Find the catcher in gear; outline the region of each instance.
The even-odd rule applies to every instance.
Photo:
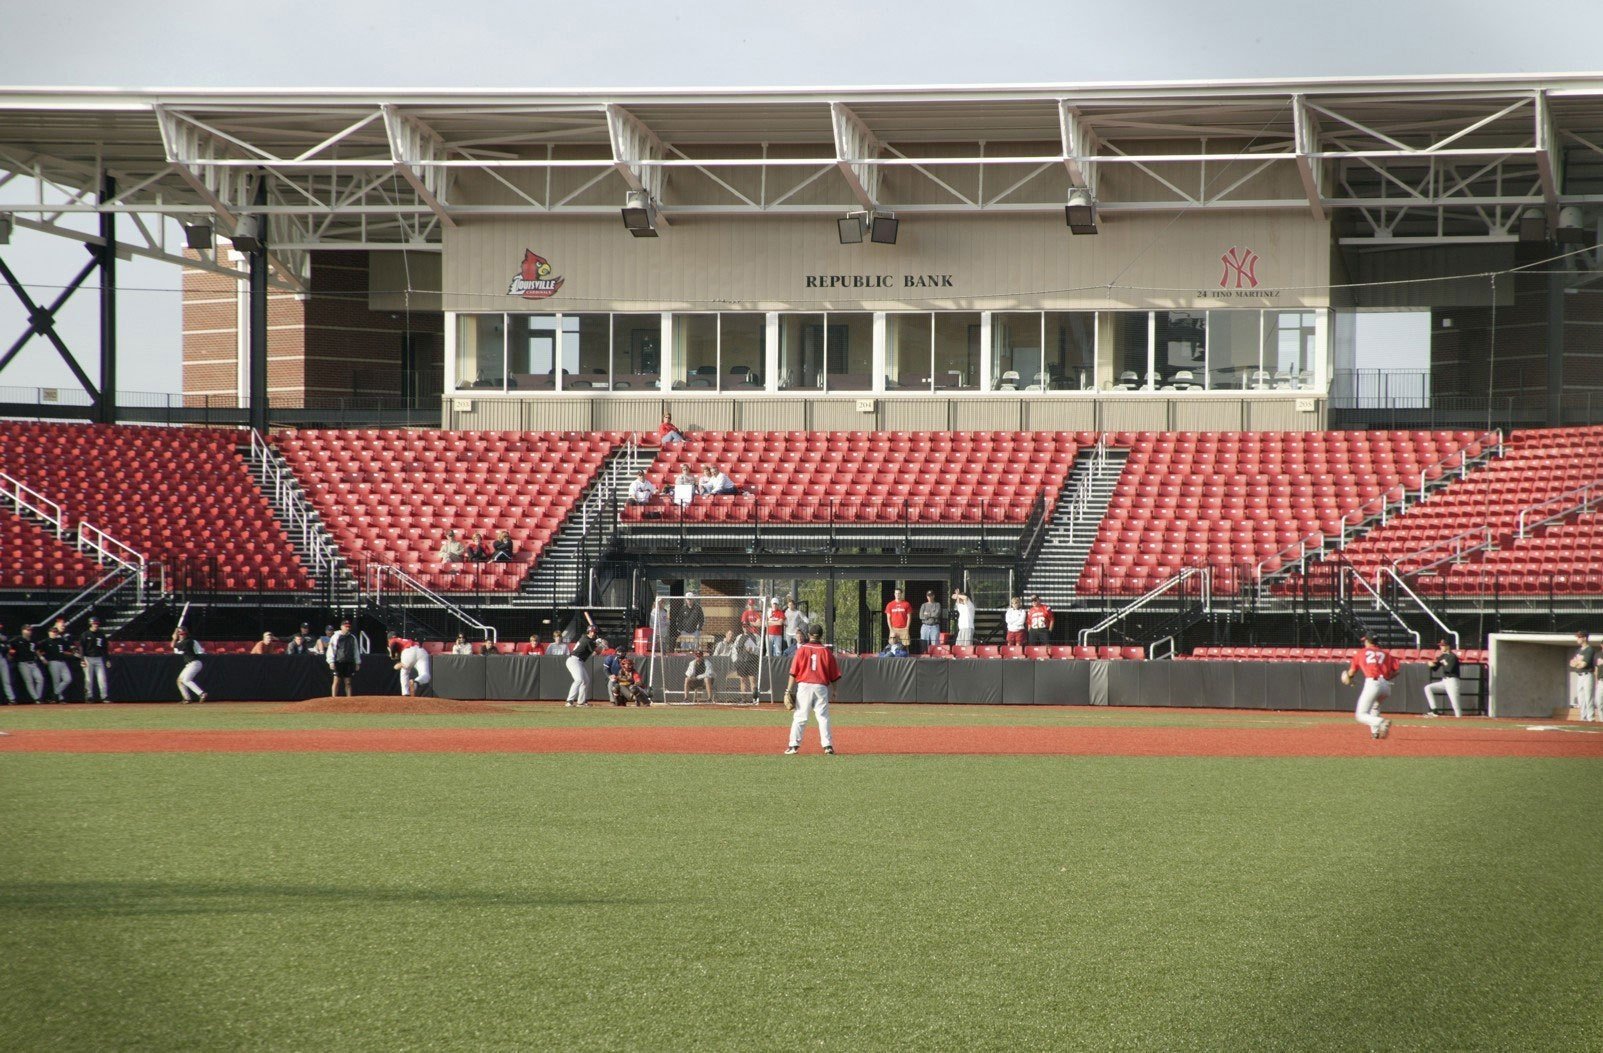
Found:
[[[626,706],[632,704],[639,706],[648,706],[652,704],[650,697],[635,666],[632,658],[625,657],[619,660],[618,671],[609,680],[611,702],[615,706]]]

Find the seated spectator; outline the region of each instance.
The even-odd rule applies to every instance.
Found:
[[[557,631],[553,633],[551,644],[547,645],[545,652],[546,656],[565,656],[569,654],[570,647],[561,631]]]
[[[459,634],[452,648],[452,655],[469,655],[473,654],[473,645],[467,642],[463,634]]]
[[[674,480],[673,500],[676,505],[687,506],[691,503],[697,488],[697,481],[688,466],[683,466],[679,474]]]
[[[713,657],[727,657],[731,658],[735,655],[736,645],[736,633],[731,629],[714,646]]]
[[[468,562],[475,563],[489,562],[492,554],[490,548],[484,539],[482,532],[475,532],[465,551],[465,557]]]
[[[706,483],[706,494],[713,496],[728,496],[737,494],[737,488],[731,478],[721,469],[715,470],[707,468],[708,476]]]
[[[685,702],[697,701],[698,694],[704,697],[708,704],[715,702],[714,685],[714,673],[706,651],[699,650],[694,652],[694,656],[687,666],[684,685]]]
[[[264,655],[280,653],[276,638],[271,632],[266,632],[261,639],[254,644],[250,651],[251,655]]]
[[[679,617],[678,634],[675,644],[678,650],[695,651],[701,649],[702,643],[701,636],[705,626],[705,613],[695,592],[686,592]]]
[[[515,554],[515,545],[508,530],[500,529],[497,533],[491,549],[492,553],[491,558],[492,562],[502,563],[513,562]]]
[[[901,658],[908,657],[909,653],[905,645],[897,638],[892,638],[885,648],[877,656],[881,658]]]
[[[519,653],[537,656],[547,654],[547,648],[545,643],[541,641],[537,634],[532,634],[526,644],[519,645],[518,649]]]
[[[464,560],[466,552],[465,546],[456,538],[454,530],[447,530],[442,540],[439,551],[439,560],[443,563],[456,563]]]
[[[646,471],[641,471],[630,485],[628,496],[630,501],[640,504],[648,503],[657,493],[657,488],[648,480]]]
[[[295,655],[311,653],[314,644],[306,634],[305,626],[302,631],[295,634],[287,643],[285,653],[291,655]]]
[[[681,443],[685,441],[684,436],[673,423],[671,414],[665,413],[658,430],[658,441],[660,446],[665,446],[671,443]]]
[[[332,638],[336,631],[336,627],[332,625],[325,626],[324,634],[319,637],[313,649],[313,653],[322,656],[326,655]]]

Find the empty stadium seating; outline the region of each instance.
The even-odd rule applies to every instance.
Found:
[[[1505,442],[1503,455],[1346,547],[1346,557],[1370,578],[1378,568],[1395,564],[1405,575],[1479,543],[1488,529],[1497,547],[1470,555],[1461,561],[1430,568],[1417,584],[1427,593],[1452,595],[1521,594],[1603,594],[1603,520],[1594,513],[1576,514],[1521,539],[1517,535],[1521,512],[1551,502],[1527,517],[1530,522],[1562,511],[1579,501],[1579,496],[1564,497],[1584,485],[1603,480],[1603,427],[1515,431]]]
[[[227,591],[301,590],[313,584],[255,482],[238,448],[241,432],[223,429],[5,422],[0,423],[0,461],[6,472],[62,506],[64,517],[73,529],[86,520],[153,562],[167,565],[169,573]]]
[[[1023,523],[1038,495],[1055,502],[1080,445],[1096,441],[1092,433],[982,432],[696,432],[684,443],[665,446],[647,477],[660,489],[668,489],[683,466],[697,474],[705,465],[726,471],[742,492],[737,496],[698,499],[680,513],[664,493],[650,507],[630,506],[625,512],[626,522],[669,515],[693,522],[748,522],[809,524],[835,522],[945,523],[964,522]]]
[[[449,591],[514,590],[543,547],[554,538],[622,436],[616,433],[501,432],[454,432],[431,430],[306,430],[280,433],[274,440],[344,555],[349,559],[393,565],[433,588]],[[509,530],[518,555],[513,563],[441,564],[438,555],[441,538],[449,528],[465,543],[478,531],[490,542],[498,529]]]
[[[1442,460],[1479,455],[1485,443],[1474,432],[1124,433],[1113,437],[1116,444],[1129,446],[1130,456],[1078,584],[1080,594],[1140,594],[1191,565],[1208,564],[1237,571],[1214,579],[1215,592],[1234,592],[1262,562],[1269,573],[1281,567],[1279,555],[1303,540],[1335,536],[1378,511],[1384,495],[1419,489],[1421,477],[1439,478]]]
[[[1089,660],[1139,660],[1145,658],[1145,648],[1140,646],[1103,645],[1099,646],[1057,645],[1006,646],[990,645],[967,646],[959,645],[936,645],[929,648],[923,657],[936,658],[1026,659],[1031,660],[1058,659]]]
[[[0,589],[49,589],[54,590],[83,589],[106,573],[92,560],[85,557],[71,545],[57,538],[54,532],[24,518],[8,507],[0,510],[0,551],[6,555],[0,562]]]
[[[1176,654],[1175,660],[1249,661],[1350,662],[1355,652],[1353,648],[1344,648],[1249,646],[1220,646],[1216,647],[1198,647],[1190,655]],[[1432,648],[1393,648],[1388,651],[1401,662],[1431,662],[1438,652]],[[1488,653],[1478,649],[1464,649],[1457,652],[1462,662],[1470,664],[1485,664]]]

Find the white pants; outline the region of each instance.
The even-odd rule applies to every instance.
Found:
[[[109,702],[107,659],[96,657],[84,658],[85,692],[85,701],[92,701],[97,695],[101,700]]]
[[[794,749],[800,746],[810,713],[815,713],[817,718],[821,747],[832,747],[832,739],[829,716],[830,687],[826,685],[803,683],[797,683],[796,688],[796,705],[788,745]]]
[[[3,686],[4,694],[8,702],[16,702],[16,697],[12,678],[13,665],[9,659],[0,655],[0,686]]]
[[[1586,714],[1586,707],[1582,709],[1582,720],[1603,721],[1603,681],[1594,676],[1597,685],[1594,689],[1592,704],[1590,708],[1590,718]]]
[[[1445,696],[1450,704],[1455,717],[1461,717],[1460,692],[1460,679],[1456,677],[1448,677],[1436,682],[1427,684],[1424,688],[1427,710],[1433,710],[1437,708],[1436,704],[1437,696]]]
[[[1384,719],[1380,714],[1380,703],[1390,697],[1392,685],[1390,681],[1385,679],[1366,679],[1357,702],[1355,713],[1356,720],[1373,728],[1379,725]]]
[[[1572,672],[1570,677],[1571,687],[1571,705],[1580,710],[1580,720],[1587,721],[1595,719],[1596,698],[1595,693],[1596,677],[1590,673],[1578,673]]]
[[[566,668],[574,680],[567,695],[567,701],[576,704],[589,702],[591,675],[587,661],[574,656],[569,656],[566,660]]]
[[[432,678],[430,668],[424,664],[414,667],[403,666],[400,671],[400,677],[401,695],[406,696],[415,696],[417,692],[417,686],[430,684]]]
[[[58,701],[65,701],[65,697],[72,683],[72,675],[69,665],[64,661],[50,661],[48,665],[51,679],[51,691]]]
[[[198,660],[190,660],[183,668],[178,678],[177,683],[181,697],[185,701],[191,701],[191,691],[197,699],[206,694],[196,678],[201,670],[203,664]]]
[[[27,693],[36,704],[44,696],[45,684],[43,673],[38,664],[31,661],[24,661],[17,668]]]
[[[973,646],[974,638],[974,629],[972,626],[965,628],[960,626],[957,631],[956,636],[956,646]]]

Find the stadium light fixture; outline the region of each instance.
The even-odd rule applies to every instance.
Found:
[[[894,213],[877,211],[872,214],[870,221],[870,239],[872,243],[892,245],[896,244],[899,228],[899,222]]]
[[[1098,233],[1095,199],[1091,195],[1087,188],[1074,188],[1070,190],[1065,210],[1066,223],[1073,235],[1094,235]]]
[[[212,224],[208,222],[182,224],[187,248],[196,251],[207,251],[213,248],[214,229]]]
[[[10,244],[11,234],[13,227],[13,222],[12,217],[8,214],[0,214],[0,245]]]
[[[1541,242],[1547,239],[1546,217],[1542,208],[1532,207],[1524,210],[1520,217],[1518,225],[1518,240],[1522,242]]]
[[[247,253],[261,252],[264,246],[261,227],[262,219],[253,215],[245,215],[240,218],[230,239],[236,250]]]
[[[1569,205],[1560,209],[1557,231],[1557,240],[1563,244],[1585,244],[1587,239],[1583,223],[1583,215],[1580,206]]]
[[[858,244],[863,241],[868,220],[868,212],[852,212],[837,220],[839,240],[840,244]]]
[[[656,217],[656,208],[648,192],[641,190],[628,191],[625,205],[620,212],[624,224],[632,236],[639,238],[649,237],[654,238],[659,236],[655,221]]]

